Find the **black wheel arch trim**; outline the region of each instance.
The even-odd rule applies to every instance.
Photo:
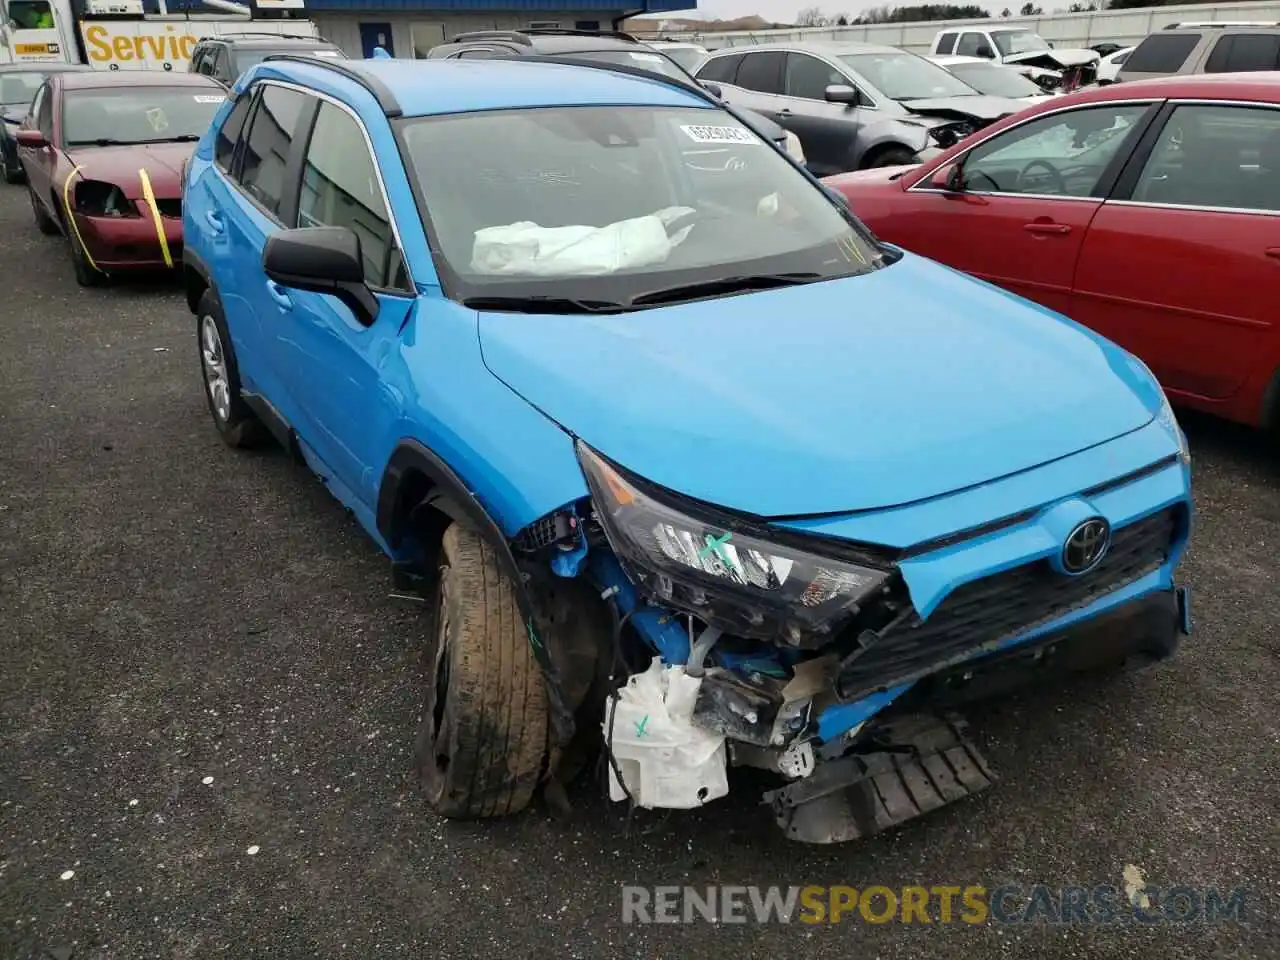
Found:
[[[500,527],[474,493],[443,459],[418,441],[407,439],[399,443],[385,468],[377,499],[376,526],[385,543],[394,551],[400,547],[412,512],[425,501],[406,503],[406,479],[413,473],[420,473],[430,484],[425,502],[451,520],[471,529],[489,543],[510,580],[534,655],[546,683],[550,713],[550,731],[553,747],[563,749],[573,738],[575,725],[572,711],[567,706],[559,676],[548,650],[537,630],[534,604],[527,585],[527,579],[517,563],[509,542]]]

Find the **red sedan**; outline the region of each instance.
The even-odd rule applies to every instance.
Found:
[[[35,221],[43,233],[66,235],[77,281],[89,286],[118,271],[137,269],[170,268],[181,265],[181,168],[226,96],[219,83],[201,74],[129,72],[52,73],[36,94],[29,116],[16,134],[19,157],[25,170]]]
[[[1280,74],[1251,73],[1164,79],[1118,84],[1055,98],[986,128],[925,164],[840,175],[824,181],[844,194],[860,219],[884,240],[987,280],[1069,316],[1132,351],[1148,364],[1174,400],[1249,424],[1280,427],[1280,96]]]

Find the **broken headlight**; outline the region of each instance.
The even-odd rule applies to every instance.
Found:
[[[108,182],[93,180],[81,180],[76,183],[74,194],[76,212],[87,216],[132,217],[140,216],[135,206],[117,185]]]
[[[695,516],[646,492],[581,442],[577,451],[591,490],[595,510],[611,547],[632,580],[657,602],[691,614],[734,635],[758,639],[778,639],[806,649],[828,642],[832,634],[859,611],[860,605],[883,590],[891,571],[811,551],[769,536],[768,530],[736,519]]]

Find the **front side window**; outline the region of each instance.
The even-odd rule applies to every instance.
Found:
[[[42,133],[46,140],[50,140],[52,136],[52,94],[48,82],[40,88],[33,102],[31,114],[35,121],[37,129]]]
[[[50,29],[55,26],[52,8],[49,0],[11,0],[8,4],[9,19],[16,25],[17,29]]]
[[[1174,74],[1180,70],[1201,39],[1201,34],[1180,32],[1162,32],[1150,35],[1139,44],[1130,55],[1125,65],[1127,72]]]
[[[968,56],[992,56],[985,34],[974,32],[966,32],[961,37],[956,51],[957,55]]]
[[[0,73],[0,107],[23,107],[31,105],[36,94],[45,80],[45,75],[40,73],[15,72],[13,73]]]
[[[197,141],[208,129],[225,96],[215,87],[211,90],[201,86],[185,86],[118,85],[110,87],[65,90],[63,100],[62,134],[65,147]]]
[[[849,55],[839,58],[867,81],[873,88],[893,100],[906,102],[911,100],[941,97],[977,95],[977,91],[947,70],[937,64],[906,52],[887,52]]]
[[[236,146],[243,130],[253,99],[253,91],[246,91],[240,95],[215,137],[214,157],[216,165],[226,173],[231,173]]]
[[[1134,201],[1183,206],[1280,211],[1280,110],[1257,107],[1214,105],[1186,105],[1177,107],[1166,124],[1131,194]]]
[[[1122,149],[1149,106],[1145,104],[1084,109],[1055,114],[1027,123],[994,137],[970,151],[963,161],[964,188],[973,191],[1077,197],[1092,196],[1106,168]]]
[[[820,279],[875,270],[880,252],[821,191],[755,133],[721,110],[629,106],[508,110],[398,121],[397,129],[422,202],[431,245],[463,294],[569,297],[626,304],[638,296],[675,285],[760,274]]]
[[[1017,71],[1008,67],[991,63],[955,63],[949,67],[950,71],[974,89],[983,94],[1017,99],[1041,95],[1044,91]]]
[[[366,284],[378,289],[402,289],[407,286],[403,261],[396,244],[373,159],[368,150],[362,130],[355,120],[343,110],[327,102],[321,102],[304,162],[298,212],[298,227],[335,226],[350,228],[360,239]]]
[[[1205,65],[1205,73],[1270,71],[1275,70],[1280,63],[1280,34],[1238,34],[1220,37]]]
[[[272,214],[278,211],[283,191],[285,168],[301,114],[307,98],[296,91],[272,85],[265,85],[251,120],[240,172],[240,181],[247,192]]]
[[[786,61],[784,87],[786,95],[793,97],[824,101],[826,88],[833,85],[850,86],[850,81],[841,72],[815,57],[803,54],[789,53]]]
[[[1032,31],[995,31],[992,35],[992,39],[1000,55],[1006,57],[1012,55],[1048,50],[1052,49],[1047,41]]]

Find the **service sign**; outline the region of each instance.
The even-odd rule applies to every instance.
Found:
[[[147,20],[143,21],[81,21],[79,25],[90,66],[96,69],[121,70],[187,70],[196,44],[201,37],[246,31],[245,22],[185,20],[165,21]],[[257,32],[315,33],[314,25],[308,21],[292,20],[286,22],[287,28],[275,25],[281,21],[255,21],[250,28]]]

